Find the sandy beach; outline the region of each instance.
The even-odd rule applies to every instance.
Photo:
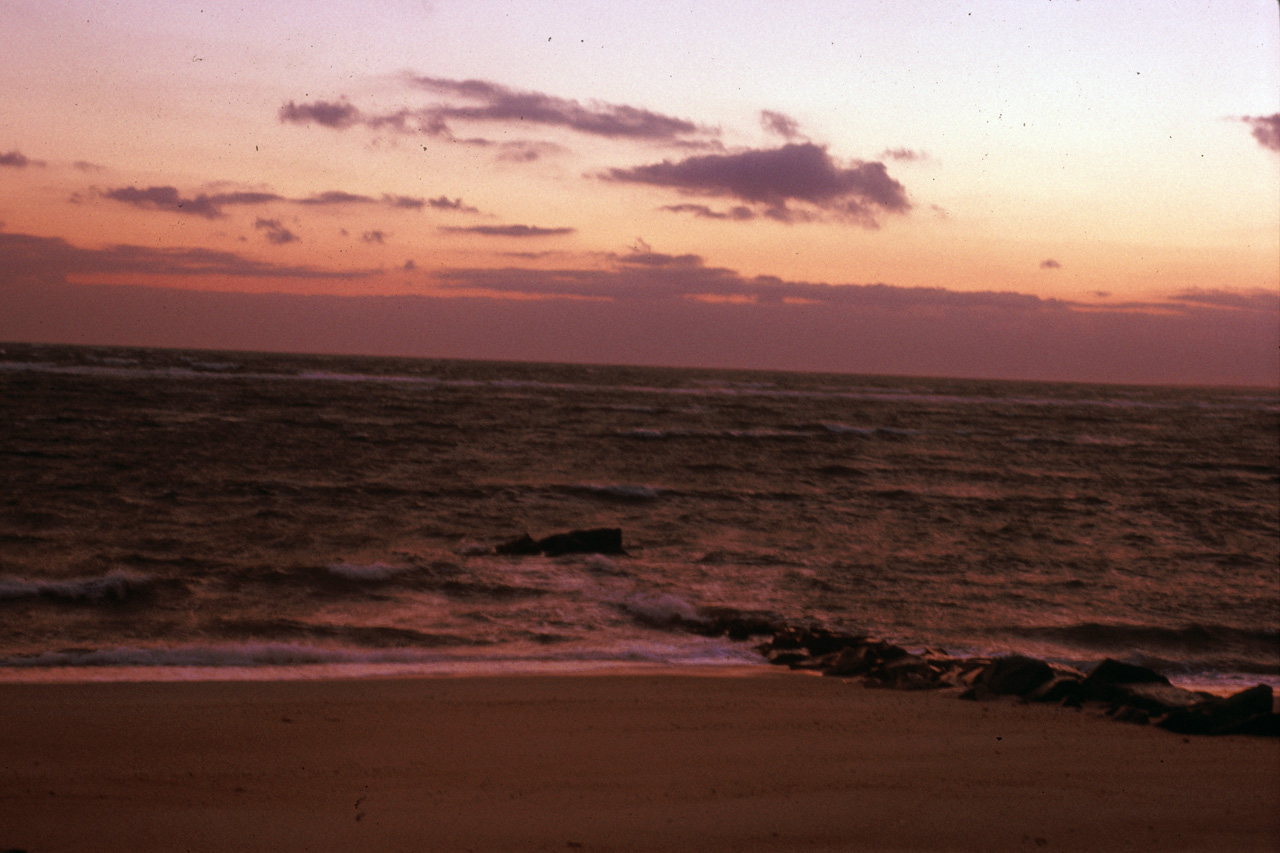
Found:
[[[960,701],[952,694],[894,692],[833,679],[765,671],[746,676],[680,675],[525,676],[375,680],[0,685],[0,849],[32,851],[419,850],[1273,850],[1280,846],[1280,742],[1258,737],[1191,738],[1056,707]]]

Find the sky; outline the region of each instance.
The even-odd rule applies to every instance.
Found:
[[[1280,385],[1280,12],[1274,0],[1016,0],[912,4],[829,0],[595,3],[468,0],[188,2],[0,0],[0,340],[1142,383]]]

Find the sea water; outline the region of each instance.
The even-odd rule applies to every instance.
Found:
[[[1273,389],[1135,387],[757,372],[8,345],[0,362],[0,679],[269,678],[433,672],[575,671],[642,664],[734,667],[761,662],[751,642],[704,637],[684,629],[714,607],[793,624],[826,626],[971,656],[1018,652],[1085,668],[1107,656],[1154,667],[1181,683],[1223,688],[1263,681],[1280,686],[1280,395]],[[625,555],[501,556],[492,547],[507,540],[591,527],[621,527]]]

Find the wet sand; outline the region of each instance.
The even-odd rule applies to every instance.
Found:
[[[0,850],[53,851],[630,850],[1271,850],[1280,849],[1280,740],[1242,737],[1190,738],[1055,707],[959,701],[953,694],[895,692],[772,670],[747,676],[679,675],[528,676],[224,683],[0,684]]]

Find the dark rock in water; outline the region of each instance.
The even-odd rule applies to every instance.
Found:
[[[768,646],[775,649],[806,649],[813,657],[820,657],[853,646],[858,646],[867,642],[867,638],[863,635],[846,634],[815,626],[804,628],[789,626],[777,631]]]
[[[537,544],[541,551],[548,556],[556,556],[573,553],[618,554],[624,553],[622,546],[622,531],[618,528],[597,528],[584,530],[573,530],[566,533],[554,534],[539,540]]]
[[[1100,663],[1080,684],[1068,700],[1075,705],[1088,701],[1112,702],[1123,698],[1125,691],[1117,689],[1120,685],[1149,684],[1170,685],[1169,680],[1164,676],[1146,667],[1129,664],[1107,658]]]
[[[622,531],[618,528],[599,528],[597,529],[577,530],[551,535],[540,540],[535,540],[527,533],[517,538],[496,546],[494,550],[496,554],[525,556],[540,554],[551,556],[575,553],[616,554],[626,553],[622,547]]]
[[[706,606],[698,608],[698,615],[704,620],[704,624],[694,629],[698,633],[708,636],[727,636],[732,640],[742,641],[754,636],[773,636],[783,629],[775,615],[759,612],[747,612],[725,607]]]
[[[538,544],[527,532],[521,536],[498,545],[494,549],[495,553],[503,555],[534,555],[542,552]]]
[[[1011,655],[996,659],[983,669],[974,686],[981,686],[994,695],[1013,695],[1025,697],[1053,678],[1054,673],[1049,664],[1045,661],[1021,655]]]

